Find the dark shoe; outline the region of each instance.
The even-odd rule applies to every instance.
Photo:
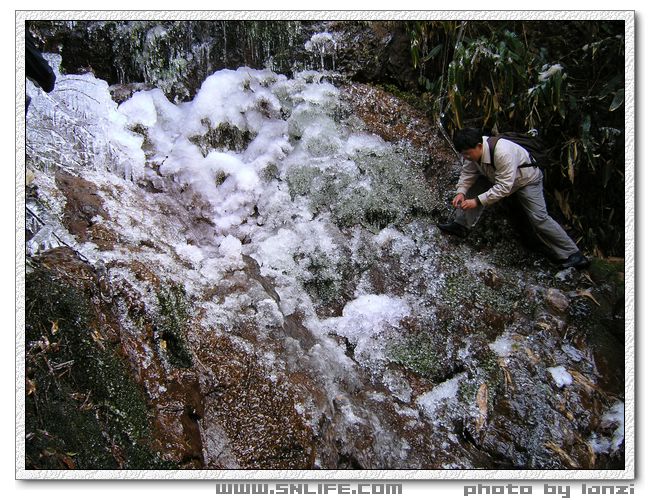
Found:
[[[438,223],[437,226],[440,230],[447,233],[452,234],[461,238],[465,238],[468,234],[469,230],[463,226],[455,222],[448,223]]]
[[[590,263],[588,259],[580,252],[576,252],[571,255],[565,260],[560,263],[560,268],[566,269],[572,267],[578,269],[584,269],[588,267]]]

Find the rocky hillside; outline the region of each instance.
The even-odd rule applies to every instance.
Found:
[[[56,90],[47,95],[28,83],[32,103],[27,115],[25,359],[26,469],[239,469],[568,469],[623,468],[624,355],[622,262],[595,260],[588,271],[562,271],[523,244],[505,209],[493,209],[467,241],[441,235],[434,222],[448,216],[458,160],[429,119],[399,97],[337,70],[335,57],[313,47],[339,39],[334,32],[306,33],[300,46],[315,56],[311,68],[288,73],[242,67],[208,73],[194,92],[180,101],[148,82],[126,82],[114,86],[90,73],[58,74]],[[61,55],[47,55],[58,72]],[[116,98],[127,83],[131,90]]]

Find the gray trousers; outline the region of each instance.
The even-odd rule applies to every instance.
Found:
[[[525,186],[514,192],[523,208],[537,236],[558,259],[566,259],[572,254],[579,251],[577,246],[560,225],[548,215],[543,192],[543,177],[537,181]],[[480,203],[477,208],[465,211],[457,207],[455,214],[455,222],[469,229],[476,224],[485,208]],[[468,191],[466,199],[476,198],[480,194],[490,189],[493,184],[485,177],[481,176]]]

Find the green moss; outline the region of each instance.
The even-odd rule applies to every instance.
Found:
[[[608,260],[597,258],[593,258],[590,263],[589,274],[597,281],[606,281],[614,283],[617,286],[624,286],[624,276],[625,268],[623,260]]]
[[[96,469],[119,468],[159,468],[165,465],[146,445],[150,440],[149,417],[142,389],[132,380],[129,369],[116,347],[101,341],[95,333],[96,316],[86,292],[62,281],[49,271],[37,268],[26,278],[26,372],[28,393],[26,397],[26,468],[63,468]]]
[[[262,171],[261,174],[262,181],[263,179],[266,183],[275,179],[279,179],[279,170],[277,165],[273,163],[269,163]]]
[[[355,274],[352,263],[345,257],[334,259],[321,251],[317,250],[308,256],[309,262],[307,268],[308,272],[307,276],[303,279],[303,285],[310,295],[320,303],[325,306],[343,305],[350,297],[350,292],[347,288],[353,281],[353,275]]]
[[[370,152],[357,152],[349,158],[356,164],[357,172],[350,171],[342,172],[335,168],[322,169],[312,166],[295,166],[288,172],[287,177],[291,196],[308,196],[314,212],[331,212],[333,222],[342,229],[359,225],[375,233],[393,224],[407,223],[414,218],[427,216],[433,213],[435,202],[433,195],[422,172],[411,161],[403,159],[406,153],[395,151]]]
[[[391,360],[400,364],[420,375],[427,378],[434,378],[438,371],[436,368],[438,360],[435,350],[429,341],[423,336],[421,336],[401,344],[394,345],[389,351],[388,355]]]
[[[477,363],[469,373],[469,377],[462,381],[459,388],[460,398],[466,405],[471,406],[476,405],[478,391],[483,384],[487,385],[488,393],[488,411],[491,413],[493,409],[494,399],[494,395],[502,388],[504,383],[502,371],[499,364],[497,355],[488,347],[484,346],[473,358]]]
[[[418,94],[404,90],[392,84],[383,84],[378,87],[406,102],[414,108],[426,114],[431,114],[434,100],[433,95],[429,93]]]
[[[479,362],[478,365],[483,374],[484,373],[487,380],[498,380],[500,373],[501,373],[497,355],[491,349],[487,348],[488,349],[484,349],[478,357]]]
[[[156,326],[159,336],[159,342],[164,341],[164,349],[171,364],[181,368],[189,368],[192,364],[192,356],[187,347],[186,340],[186,331],[189,318],[189,308],[184,287],[174,283],[160,290],[157,295],[159,305],[158,316],[156,320]]]
[[[292,199],[298,196],[303,196],[309,194],[312,190],[312,184],[315,178],[320,175],[320,171],[317,167],[305,166],[301,166],[290,169],[287,175],[287,181]]]
[[[367,173],[371,180],[372,189],[368,193],[364,204],[365,220],[371,224],[377,224],[379,229],[394,223],[402,223],[407,222],[415,216],[430,214],[435,200],[422,172],[409,161],[403,158],[409,153],[395,150],[382,155],[377,156],[372,153],[358,154],[355,160]]]
[[[224,150],[240,152],[244,151],[255,137],[249,130],[242,130],[228,123],[220,123],[215,129],[207,119],[203,119],[202,123],[207,129],[205,134],[190,137],[189,141],[199,147],[204,157],[210,152],[216,150]]]
[[[419,375],[433,381],[441,381],[447,379],[453,372],[453,363],[449,360],[445,350],[446,344],[441,338],[422,332],[415,332],[405,336],[388,347],[387,354],[389,360],[398,363]]]
[[[505,277],[499,277],[501,283],[490,286],[477,276],[471,273],[461,264],[448,276],[440,295],[440,305],[450,312],[447,323],[443,321],[439,324],[450,333],[465,328],[473,332],[486,333],[496,336],[503,332],[506,325],[511,321],[513,312],[530,315],[534,312],[535,304],[522,293],[519,286]]]
[[[480,387],[478,380],[474,378],[469,378],[462,381],[459,387],[459,399],[463,404],[465,406],[470,406],[474,404],[476,397],[478,391]]]

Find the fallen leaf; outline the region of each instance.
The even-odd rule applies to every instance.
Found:
[[[58,320],[54,320],[56,321],[51,321],[52,325],[51,329],[51,333],[54,335],[58,332],[59,328],[58,324]]]
[[[583,387],[590,393],[598,390],[598,387],[591,381],[581,373],[575,370],[568,370],[569,374],[573,377],[575,383]]]
[[[591,290],[578,290],[576,293],[578,296],[587,297],[593,301],[596,305],[600,306],[600,304],[593,296],[590,291]]]
[[[547,442],[544,447],[553,451],[560,456],[562,460],[569,464],[572,468],[580,468],[579,464],[568,455],[569,454],[556,443]]]
[[[31,395],[35,393],[36,391],[36,386],[35,382],[28,378],[26,378],[26,391],[27,395]]]
[[[97,343],[101,350],[105,350],[105,348],[102,341],[105,340],[101,334],[98,330],[94,330],[91,334],[92,339]]]
[[[596,459],[596,454],[592,446],[589,442],[584,441],[583,439],[578,436],[577,435],[577,440],[585,447],[589,462],[589,468],[592,469],[595,467]]]
[[[72,458],[66,455],[59,455],[59,459],[71,470],[76,469],[76,464]]]
[[[525,348],[525,351],[528,356],[533,363],[535,364],[539,363],[540,359],[536,354],[534,354],[530,348]]]
[[[502,371],[504,378],[505,388],[507,391],[509,387],[513,385],[512,382],[512,378],[510,372],[507,368],[507,364],[504,360],[500,358],[498,361],[498,363]]]
[[[35,177],[34,173],[29,169],[26,169],[25,176],[25,185],[27,186],[31,184],[34,181]]]
[[[593,285],[597,285],[588,273],[584,273],[583,276]]]
[[[485,424],[487,420],[488,412],[488,387],[484,382],[479,388],[477,394],[476,402],[479,409],[479,415],[476,422],[476,429],[477,433],[481,431]]]

